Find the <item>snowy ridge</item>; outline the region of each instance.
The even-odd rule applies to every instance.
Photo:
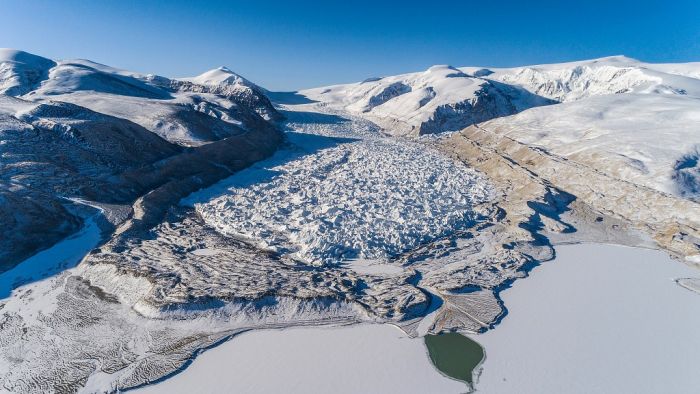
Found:
[[[207,72],[195,78],[179,80],[152,75],[146,75],[118,69],[87,60],[79,59],[54,61],[20,51],[4,49],[0,51],[0,93],[35,101],[55,100],[69,102],[106,114],[130,120],[157,134],[170,142],[188,146],[197,146],[264,126],[267,121],[277,120],[281,117],[275,110],[260,88],[226,68],[221,68]]]
[[[336,109],[344,109],[363,116],[380,124],[391,134],[425,134],[459,130],[469,125],[497,117],[509,115],[534,106],[548,104],[552,102],[521,89],[469,75],[451,66],[432,66],[423,73],[414,73],[369,80],[359,83],[306,90],[299,92],[311,99],[321,101]]]
[[[424,72],[369,79],[360,83],[337,85],[299,91],[304,96],[325,103],[333,108],[344,109],[367,118],[379,124],[392,134],[425,134],[460,130],[469,125],[521,112],[527,109],[557,102],[575,101],[589,97],[627,93],[673,95],[700,97],[700,63],[674,64],[647,64],[621,55],[584,61],[510,68],[499,68],[434,66]]]
[[[677,65],[659,65],[645,63],[622,56],[617,56],[586,61],[523,67],[508,69],[494,69],[489,78],[522,87],[536,94],[562,102],[573,101],[594,96],[626,93],[691,95],[700,98],[700,82],[697,78],[700,73],[700,68],[697,64]]]

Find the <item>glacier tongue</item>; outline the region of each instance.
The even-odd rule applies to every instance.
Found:
[[[477,217],[473,207],[490,199],[490,188],[485,178],[423,144],[367,134],[338,133],[342,138],[314,136],[314,128],[304,127],[304,123],[296,123],[297,132],[287,133],[294,148],[280,152],[272,159],[258,163],[226,180],[226,189],[223,194],[206,202],[194,205],[206,223],[223,233],[252,240],[261,247],[292,254],[304,261],[315,264],[333,263],[350,258],[384,259],[412,249],[419,245],[450,234],[457,229],[469,227]],[[329,131],[346,128],[339,119],[337,124],[327,125]],[[294,112],[289,112],[290,121],[294,124]],[[314,116],[312,112],[307,112],[305,117]]]

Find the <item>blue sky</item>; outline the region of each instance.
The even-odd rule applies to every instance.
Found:
[[[494,66],[508,66],[567,61],[621,54],[651,62],[700,61],[700,0],[576,1],[399,1],[393,2],[371,1],[211,1],[73,1],[0,0],[0,46],[26,50],[46,57],[62,59],[79,57],[134,71],[175,77],[195,75],[221,65],[225,65],[263,86],[275,90],[287,90],[360,80],[370,77],[422,70],[434,64]]]

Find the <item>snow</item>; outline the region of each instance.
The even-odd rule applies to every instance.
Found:
[[[696,333],[700,320],[700,296],[675,284],[675,278],[697,275],[697,271],[669,259],[663,252],[599,244],[585,244],[557,247],[557,258],[535,269],[527,279],[518,281],[501,295],[509,313],[495,329],[474,338],[485,347],[486,357],[482,373],[476,386],[477,392],[492,393],[516,392],[521,394],[550,392],[583,393],[658,393],[662,392],[695,393],[700,381],[696,368],[700,360],[700,336]]]
[[[536,94],[562,102],[574,101],[594,96],[626,93],[690,95],[700,97],[700,63],[674,64],[656,64],[646,63],[623,56],[610,57],[574,62],[539,65],[502,69],[494,68],[489,70],[493,72],[487,78],[510,84],[520,86]],[[473,73],[474,67],[465,67],[460,70]]]
[[[222,252],[221,251],[214,248],[200,248],[202,249],[197,249],[190,252],[191,253],[198,256],[213,256],[218,254]]]
[[[288,132],[288,139],[295,147],[279,152],[271,159],[260,162],[205,191],[196,194],[187,200],[210,226],[222,233],[252,241],[260,247],[292,255],[310,264],[336,263],[344,259],[385,259],[468,226],[477,218],[473,206],[491,199],[490,189],[485,179],[474,172],[425,145],[376,136],[345,133],[343,137],[327,137],[303,133],[304,125],[298,125],[300,132]],[[338,120],[337,128],[348,128]]]
[[[402,274],[404,272],[404,268],[397,265],[390,265],[380,260],[364,259],[354,259],[345,261],[345,266],[351,270],[359,274],[378,275],[385,275],[389,276]]]
[[[55,66],[54,62],[48,59],[25,52],[17,50],[5,48],[0,48],[0,94],[16,95],[26,93],[43,79],[51,67]]]
[[[185,78],[180,78],[180,80],[207,86],[230,85],[239,85],[249,87],[255,86],[254,84],[241,76],[235,73],[225,66],[220,67],[212,70],[210,70],[195,77]]]
[[[48,78],[34,91],[29,95],[53,95],[84,91],[97,92],[118,95],[141,97],[156,99],[163,99],[171,97],[168,93],[150,85],[132,75],[104,66],[81,60],[69,60],[58,62],[57,66],[52,68],[49,72]]]
[[[85,227],[77,233],[56,244],[50,248],[42,251],[27,259],[10,270],[0,274],[0,299],[7,297],[11,294],[13,289],[20,285],[52,276],[68,268],[75,266],[89,250],[96,246],[100,239],[100,231],[92,216],[86,220]]]
[[[387,325],[361,325],[341,328],[310,328],[258,331],[241,334],[228,342],[200,355],[187,370],[163,382],[134,391],[139,394],[180,393],[216,393],[220,392],[261,393],[284,392],[289,393],[461,393],[466,391],[466,385],[441,375],[431,364],[422,340],[409,338],[398,329]]]
[[[520,142],[540,147],[551,153],[592,167],[620,179],[672,194],[693,196],[699,190],[693,190],[692,172],[684,183],[678,175],[678,163],[686,156],[696,155],[700,142],[697,135],[700,118],[700,99],[677,95],[639,94],[620,94],[591,97],[584,100],[564,103],[553,106],[534,108],[513,116],[494,120],[481,125],[484,129],[500,132]]]
[[[547,104],[546,100],[511,89],[501,90],[491,84],[488,80],[471,76],[453,67],[445,65],[438,65],[421,72],[373,79],[359,83],[340,85],[305,90],[298,92],[312,100],[321,101],[336,109],[343,109],[381,123],[390,134],[402,134],[416,130],[421,132],[456,131],[472,123],[486,119],[477,118],[469,123],[473,117],[491,113],[490,117],[507,115],[533,106]],[[480,95],[491,97],[496,102],[495,106],[471,112]],[[445,119],[441,112],[445,110],[460,111],[463,105],[467,108],[464,113],[460,112]],[[431,122],[439,125],[431,127]]]

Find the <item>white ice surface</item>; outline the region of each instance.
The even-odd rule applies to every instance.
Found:
[[[486,359],[476,389],[484,393],[638,393],[697,393],[700,386],[700,375],[697,370],[700,360],[700,296],[677,285],[673,280],[679,277],[698,276],[698,271],[670,259],[663,252],[597,244],[557,246],[557,258],[536,268],[527,279],[517,281],[501,295],[509,313],[496,329],[474,338],[485,347]]]
[[[202,354],[183,372],[163,382],[134,391],[135,394],[219,393],[339,393],[464,393],[467,389],[464,384],[441,375],[432,365],[422,339],[411,339],[397,328],[387,325],[361,325],[341,328],[300,328],[281,330],[256,331],[242,334],[223,344]]]

